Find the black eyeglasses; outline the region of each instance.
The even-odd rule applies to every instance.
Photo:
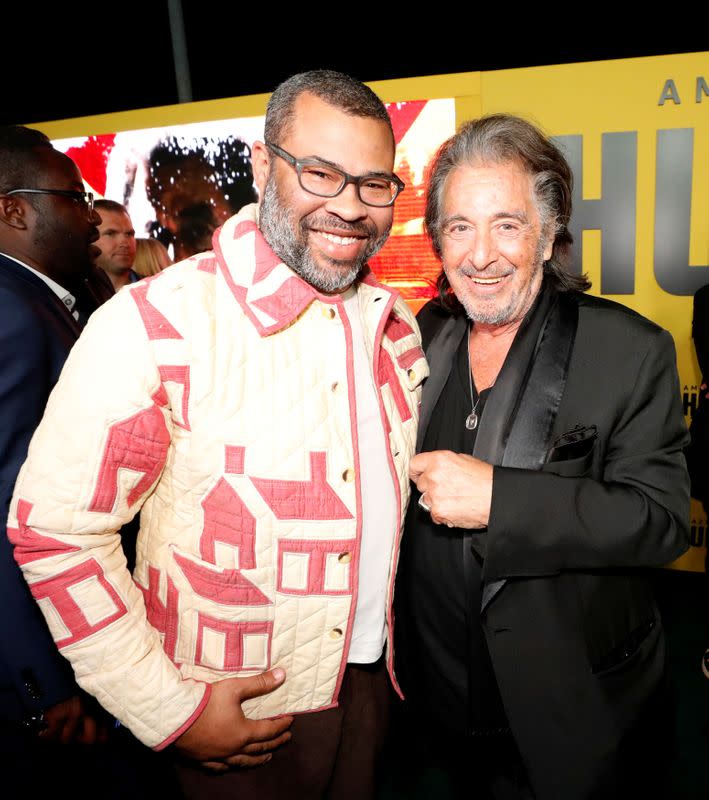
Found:
[[[13,190],[3,193],[7,196],[19,193],[41,194],[56,195],[70,198],[78,202],[82,202],[87,206],[89,215],[93,212],[94,202],[94,196],[92,192],[73,190],[43,189],[28,189],[22,188]]]
[[[359,199],[366,205],[376,207],[387,207],[392,205],[400,192],[405,188],[405,184],[395,174],[389,175],[370,174],[359,176],[353,176],[334,166],[314,158],[298,159],[286,151],[270,142],[266,142],[267,147],[296,169],[300,186],[307,192],[322,197],[334,197],[340,194],[350,182],[355,185]]]

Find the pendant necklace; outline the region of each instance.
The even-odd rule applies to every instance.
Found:
[[[480,393],[478,396],[477,400],[474,399],[472,377],[472,370],[470,352],[470,328],[468,328],[468,338],[467,342],[468,356],[468,370],[469,384],[472,408],[471,413],[466,417],[465,424],[466,429],[470,431],[474,430],[477,428],[479,420],[476,410],[480,400]]]

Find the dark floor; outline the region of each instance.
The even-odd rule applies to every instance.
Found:
[[[670,800],[707,800],[709,796],[709,682],[701,672],[701,657],[709,642],[706,632],[709,627],[709,579],[703,574],[663,570],[656,577],[656,590],[667,633],[671,678],[676,700],[676,728],[677,746],[673,769],[673,793]]]
[[[702,574],[659,569],[654,576],[657,598],[664,621],[668,645],[670,678],[675,704],[676,752],[672,769],[671,791],[666,800],[709,800],[709,682],[701,672],[701,660],[705,647],[709,646],[709,637],[704,633],[709,627],[709,580]],[[408,766],[405,758],[389,764],[378,800],[449,800],[452,796],[445,773],[432,770],[414,787],[407,784],[406,775]]]

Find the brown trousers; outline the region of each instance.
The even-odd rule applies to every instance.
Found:
[[[263,766],[219,774],[209,773],[194,765],[182,762],[177,765],[177,772],[185,800],[264,800],[367,800],[375,797],[379,763],[388,732],[390,711],[391,691],[383,657],[377,663],[369,665],[347,665],[337,707],[324,711],[298,715],[293,719],[291,741],[274,752],[272,760]]]

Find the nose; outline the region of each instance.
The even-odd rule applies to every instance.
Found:
[[[478,270],[482,271],[497,260],[498,256],[498,250],[495,238],[489,231],[483,228],[479,228],[471,242],[469,253],[471,264]]]
[[[98,226],[102,223],[102,219],[100,215],[94,207],[89,215],[89,219],[92,225]]]
[[[368,215],[368,207],[360,200],[356,185],[353,183],[348,183],[340,194],[327,200],[325,207],[327,211],[349,222],[364,218]]]

